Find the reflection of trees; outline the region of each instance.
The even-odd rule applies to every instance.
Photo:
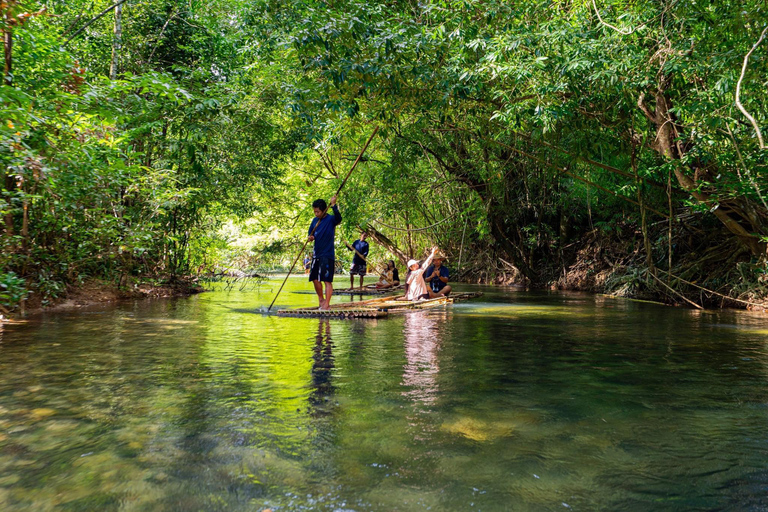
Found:
[[[312,390],[308,398],[313,417],[319,417],[331,413],[329,405],[334,391],[332,380],[332,374],[334,366],[333,346],[331,335],[330,322],[326,319],[319,320],[317,333],[315,338],[316,342],[313,351],[313,362],[311,372],[311,384]]]

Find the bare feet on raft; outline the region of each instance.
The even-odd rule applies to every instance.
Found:
[[[329,303],[329,301],[325,300],[324,300],[320,302],[319,309],[322,310],[329,310],[331,309]]]

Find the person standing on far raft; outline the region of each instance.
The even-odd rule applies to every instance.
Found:
[[[430,298],[429,292],[423,277],[426,268],[431,262],[438,248],[433,247],[429,256],[421,266],[418,261],[414,259],[408,261],[409,274],[406,280],[407,284],[406,300],[414,301],[426,299]]]
[[[451,291],[451,286],[447,284],[449,280],[449,270],[441,264],[444,262],[444,257],[441,253],[434,257],[434,263],[425,270],[424,277],[425,281],[430,287],[429,298],[435,298],[449,295]]]
[[[369,252],[369,245],[365,240],[367,236],[364,232],[360,234],[359,239],[352,243],[353,259],[352,265],[350,269],[350,289],[354,289],[354,275],[360,275],[360,288],[363,289],[363,281],[367,271],[367,260]]]
[[[314,241],[314,249],[312,265],[310,272],[309,279],[313,284],[319,299],[319,309],[324,310],[330,309],[330,303],[333,290],[333,281],[335,266],[335,250],[334,243],[336,226],[341,223],[342,218],[336,203],[336,195],[329,200],[333,215],[327,213],[328,206],[323,199],[318,199],[312,203],[315,218],[311,222],[309,229],[309,241]],[[323,281],[325,285],[325,296],[323,292]]]

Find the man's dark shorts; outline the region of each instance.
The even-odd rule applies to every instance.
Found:
[[[333,282],[334,271],[335,267],[335,262],[333,258],[315,258],[313,261],[309,277],[309,281]]]
[[[430,285],[431,290],[435,293],[439,293],[447,284],[448,283],[443,282],[438,278],[433,278],[431,282],[429,283]]]
[[[350,269],[350,275],[356,275],[365,276],[367,272],[367,270],[366,265],[362,264],[357,264],[353,263]]]

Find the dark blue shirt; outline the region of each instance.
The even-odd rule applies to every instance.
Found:
[[[369,252],[369,245],[366,241],[356,240],[352,245],[353,248],[367,259]],[[353,264],[358,265],[367,265],[366,261],[362,258],[356,253],[354,253],[353,260]]]
[[[314,258],[331,258],[335,259],[335,249],[334,245],[335,231],[335,227],[341,223],[342,218],[337,206],[332,206],[333,215],[328,214],[322,219],[314,218],[311,223],[308,232],[311,233],[320,220],[319,225],[313,234],[315,238],[314,245]]]
[[[436,277],[429,281],[428,282],[429,286],[431,287],[432,291],[437,293],[445,287],[447,283],[445,283]],[[441,266],[439,270],[439,276],[445,278],[449,278],[449,272],[446,266]],[[431,276],[435,269],[434,265],[430,265],[425,272],[424,275],[425,280]]]

